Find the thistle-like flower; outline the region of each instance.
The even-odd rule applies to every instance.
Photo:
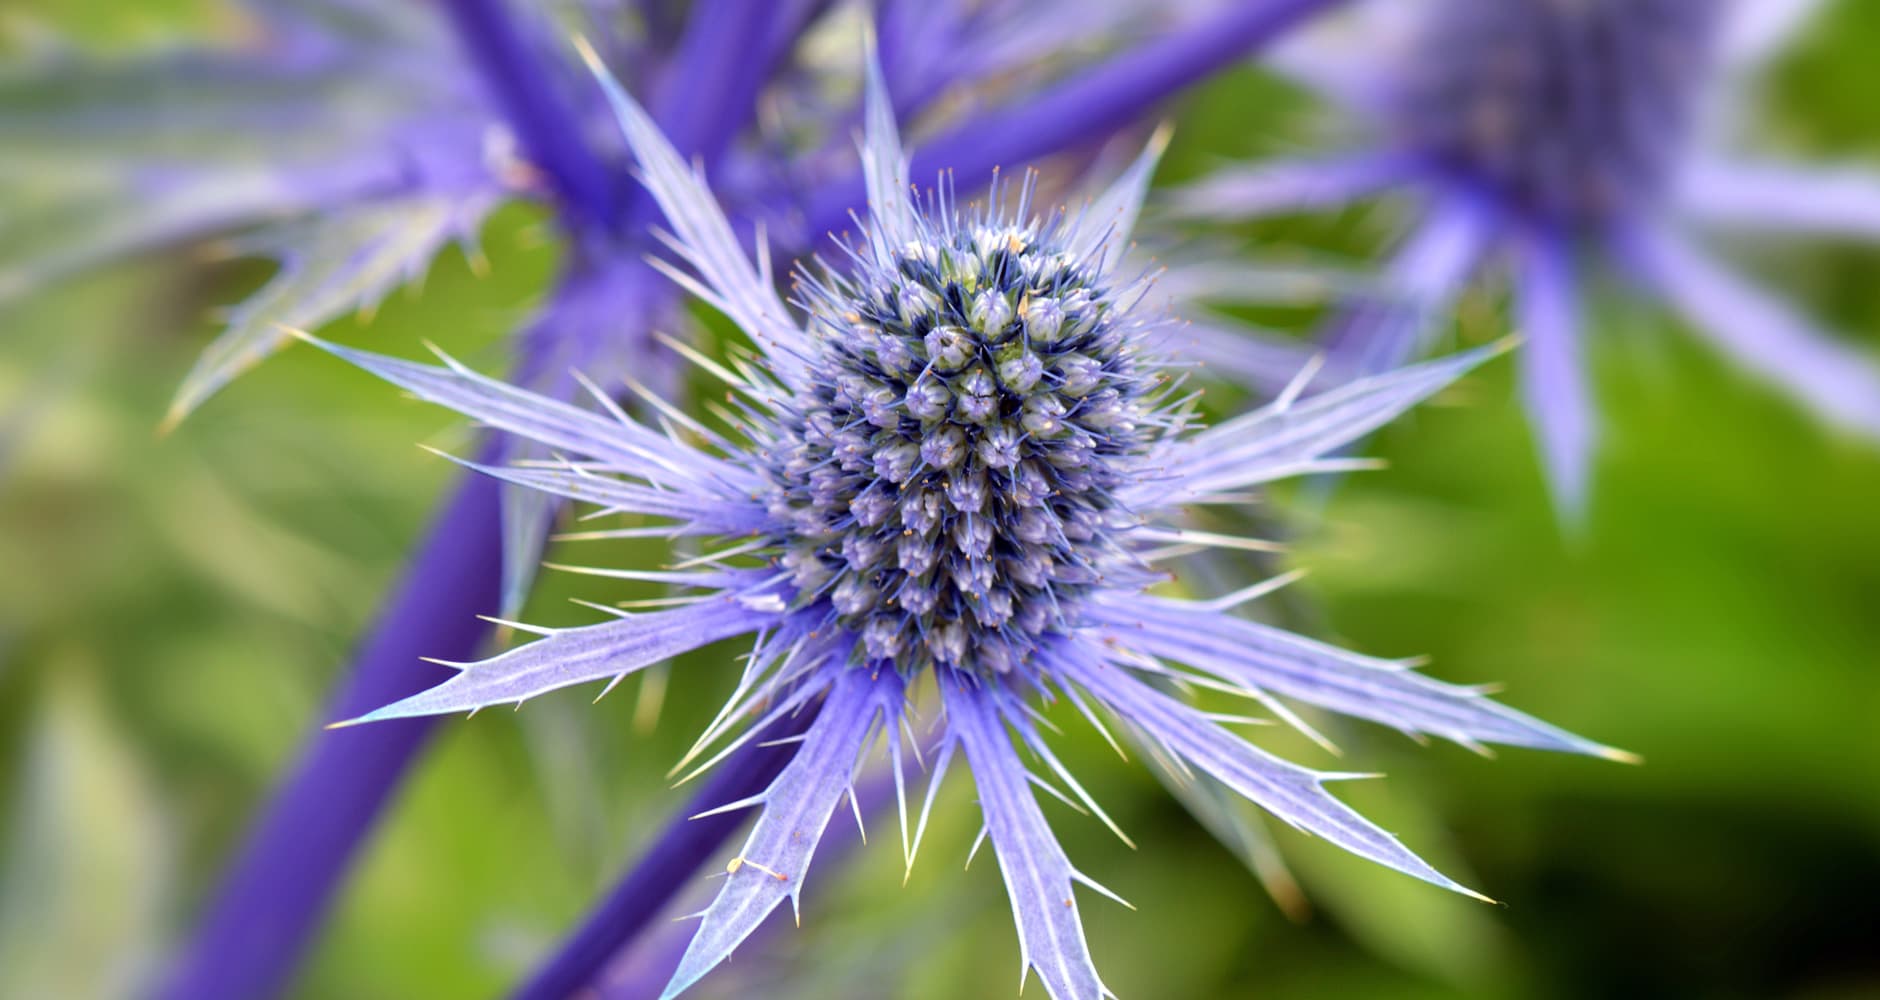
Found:
[[[1155,145],[1082,213],[1030,217],[1027,197],[962,209],[945,189],[917,202],[877,69],[870,71],[863,146],[870,215],[849,250],[849,268],[799,271],[800,322],[774,291],[767,256],[750,260],[707,190],[632,99],[597,67],[648,186],[671,225],[672,277],[747,331],[761,354],[724,363],[694,358],[728,382],[742,403],[729,428],[713,428],[657,401],[663,432],[605,401],[603,414],[546,399],[449,363],[441,369],[332,346],[327,349],[416,394],[567,456],[563,461],[480,468],[507,481],[666,523],[624,532],[717,540],[706,554],[664,569],[594,568],[591,572],[692,590],[680,605],[580,628],[535,630],[541,637],[354,722],[462,711],[521,701],[570,684],[619,678],[673,655],[738,635],[757,636],[733,695],[687,760],[720,758],[771,721],[820,703],[792,761],[765,792],[721,809],[762,808],[665,994],[677,995],[714,967],[784,899],[797,900],[821,835],[865,753],[886,733],[910,865],[948,763],[964,755],[1008,889],[1025,962],[1060,1000],[1106,995],[1082,935],[1074,883],[1107,893],[1072,865],[1048,827],[1029,786],[1054,779],[1099,817],[1105,816],[1040,737],[1031,702],[1063,696],[1100,728],[1107,711],[1156,752],[1218,780],[1295,826],[1414,877],[1467,893],[1326,791],[1342,775],[1309,770],[1261,751],[1164,689],[1177,678],[1251,697],[1303,727],[1282,698],[1453,740],[1610,755],[1614,752],[1393,662],[1351,654],[1231,614],[1272,582],[1206,602],[1147,594],[1172,552],[1239,541],[1182,529],[1177,520],[1187,505],[1231,504],[1274,478],[1340,466],[1326,454],[1380,425],[1491,355],[1491,348],[1362,380],[1300,402],[1292,396],[1208,430],[1194,430],[1191,410],[1143,347],[1159,319],[1137,306],[1144,285],[1115,266],[1160,149]],[[925,802],[910,833],[901,741],[922,679],[931,677],[943,716]],[[1030,772],[1021,745],[1048,775]]]
[[[1381,371],[1429,347],[1432,321],[1497,253],[1506,253],[1525,339],[1524,387],[1553,487],[1569,517],[1582,511],[1596,432],[1583,366],[1577,299],[1583,269],[1608,266],[1679,311],[1725,354],[1791,391],[1837,425],[1880,435],[1880,369],[1873,360],[1821,333],[1786,305],[1731,272],[1692,237],[1702,227],[1880,237],[1880,180],[1861,173],[1741,160],[1723,151],[1727,106],[1747,76],[1818,3],[1803,0],[1375,0],[1278,54],[1277,64],[1361,118],[1374,145],[1322,158],[1247,165],[1206,179],[1174,197],[1176,212],[1203,219],[1239,218],[1338,205],[1406,185],[1427,197],[1427,208],[1387,272],[1386,305],[1358,308],[1334,330],[1334,375]]]

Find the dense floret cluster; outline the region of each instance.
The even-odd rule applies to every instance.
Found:
[[[827,595],[841,624],[862,637],[861,656],[915,668],[936,663],[1002,674],[1024,660],[1043,633],[1063,631],[1066,607],[1124,556],[1110,534],[1128,524],[1114,497],[1124,461],[1143,452],[1145,376],[1098,270],[1069,250],[1056,227],[988,220],[926,228],[922,239],[894,249],[884,266],[808,281],[799,286],[823,349],[806,394],[795,402],[773,462],[772,514],[792,528],[782,555],[803,600]]]

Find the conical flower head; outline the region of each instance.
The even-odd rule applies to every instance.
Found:
[[[1391,372],[1301,401],[1295,389],[1268,407],[1200,432],[1163,386],[1144,347],[1161,318],[1137,308],[1142,284],[1114,273],[1160,144],[1082,212],[1032,219],[1024,202],[958,212],[945,190],[917,206],[878,72],[870,75],[863,155],[870,211],[846,268],[799,275],[800,323],[775,292],[764,254],[752,261],[705,187],[627,94],[602,75],[647,185],[672,225],[670,275],[738,323],[762,355],[725,364],[694,354],[745,401],[734,433],[715,429],[655,399],[662,427],[641,422],[603,397],[604,414],[563,405],[452,365],[440,369],[329,346],[331,350],[408,389],[565,456],[565,461],[482,468],[512,482],[665,523],[624,533],[716,538],[710,550],[663,570],[595,566],[594,574],[670,583],[696,595],[586,628],[535,630],[541,639],[462,670],[447,682],[354,722],[519,703],[556,687],[612,679],[730,636],[757,636],[732,696],[687,759],[713,763],[781,717],[819,705],[789,764],[763,793],[716,809],[762,808],[665,993],[674,997],[715,967],[781,903],[798,899],[818,841],[865,754],[886,734],[910,865],[950,762],[966,760],[1011,902],[1024,964],[1058,1000],[1107,995],[1083,937],[1074,885],[1108,893],[1072,866],[1037,805],[1022,747],[1090,813],[1110,821],[1042,739],[1031,700],[1064,696],[1101,728],[1104,710],[1159,756],[1214,779],[1297,827],[1408,875],[1466,892],[1327,791],[1343,775],[1310,770],[1265,753],[1166,691],[1181,678],[1251,698],[1310,733],[1287,699],[1473,745],[1491,742],[1609,755],[1606,749],[1397,663],[1350,654],[1231,614],[1274,582],[1203,602],[1148,595],[1164,560],[1201,548],[1252,543],[1183,527],[1186,507],[1237,502],[1272,479],[1347,466],[1331,455],[1494,354],[1499,347]],[[932,678],[942,711],[921,820],[910,829],[902,764],[915,681]]]
[[[1718,0],[1445,0],[1424,23],[1405,86],[1400,124],[1406,144],[1447,168],[1465,173],[1515,206],[1554,222],[1587,223],[1635,208],[1662,194],[1707,83],[1719,6]]]
[[[803,392],[787,407],[768,470],[775,484],[769,511],[790,529],[777,540],[801,602],[827,598],[837,624],[862,638],[859,655],[913,670],[932,664],[997,674],[1023,663],[1043,636],[1068,631],[1067,614],[1094,584],[1130,563],[1114,532],[1132,519],[1118,504],[1116,490],[1149,447],[1147,389],[1154,384],[1137,355],[1136,320],[1119,304],[1101,263],[1072,251],[1067,224],[1026,219],[1024,197],[1009,219],[995,202],[964,219],[937,201],[902,243],[870,238],[850,274],[831,272],[799,284],[818,346]]]

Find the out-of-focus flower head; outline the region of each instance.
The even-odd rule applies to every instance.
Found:
[[[282,268],[273,280],[231,312],[229,324],[181,386],[170,418],[178,419],[285,340],[277,325],[312,326],[371,304],[425,268],[439,249],[452,240],[471,241],[488,210],[509,190],[529,184],[527,171],[433,10],[422,5],[351,4],[329,0],[276,0],[247,6],[232,39],[215,47],[172,47],[141,55],[104,58],[56,48],[28,55],[0,74],[0,125],[10,136],[0,167],[8,186],[8,215],[0,224],[0,301],[117,255],[214,237],[231,237],[230,252],[278,259]]]
[[[946,188],[917,200],[880,74],[869,74],[862,153],[870,211],[841,271],[819,266],[798,271],[799,318],[774,292],[768,255],[747,256],[713,196],[642,110],[597,64],[645,182],[671,226],[669,276],[726,314],[753,339],[757,352],[698,361],[730,385],[737,403],[715,427],[654,399],[665,426],[655,427],[606,402],[597,414],[447,364],[438,368],[328,345],[327,349],[416,394],[552,450],[558,461],[475,467],[507,481],[659,523],[593,534],[705,539],[705,552],[661,571],[594,566],[589,573],[670,584],[692,593],[593,627],[531,630],[541,637],[354,722],[474,710],[585,682],[620,678],[678,653],[738,635],[757,636],[732,696],[686,760],[706,768],[779,718],[816,711],[791,761],[766,791],[715,810],[762,809],[665,993],[674,997],[716,966],[784,899],[797,900],[819,839],[867,751],[886,734],[910,865],[948,763],[964,755],[1010,896],[1025,963],[1060,1000],[1106,996],[1082,933],[1074,884],[1104,891],[1074,868],[1045,822],[1030,786],[1057,784],[1108,822],[1042,737],[1033,701],[1063,696],[1099,727],[1108,713],[1155,753],[1217,780],[1289,823],[1400,872],[1467,893],[1326,791],[1336,778],[1271,756],[1164,689],[1179,679],[1249,697],[1304,729],[1289,700],[1471,745],[1497,743],[1612,756],[1616,753],[1394,662],[1359,656],[1240,618],[1232,610],[1274,587],[1272,580],[1206,602],[1148,595],[1166,561],[1199,547],[1246,547],[1247,540],[1184,529],[1184,509],[1234,503],[1272,479],[1346,466],[1327,454],[1381,425],[1493,354],[1493,347],[1364,379],[1302,401],[1294,395],[1205,431],[1147,348],[1164,317],[1140,305],[1145,284],[1120,259],[1160,147],[1156,143],[1084,210],[1034,216],[1028,191],[961,208]],[[915,687],[931,677],[943,712],[927,799],[910,825],[901,764]],[[1034,776],[1018,749],[1027,748],[1046,772]]]
[[[1713,229],[1880,237],[1880,179],[1867,173],[1741,158],[1729,135],[1745,83],[1818,4],[1810,0],[1375,0],[1284,47],[1273,62],[1359,118],[1364,143],[1346,152],[1230,168],[1175,194],[1171,205],[1178,216],[1231,219],[1338,206],[1386,191],[1407,189],[1421,195],[1420,217],[1384,274],[1376,301],[1349,311],[1331,329],[1333,376],[1384,370],[1431,346],[1436,319],[1490,262],[1505,258],[1526,343],[1522,358],[1525,392],[1555,494],[1569,519],[1583,513],[1597,429],[1582,359],[1579,289],[1589,267],[1610,268],[1684,315],[1694,328],[1739,363],[1779,384],[1839,426],[1880,435],[1880,368],[1873,359],[1814,328],[1790,307],[1734,273],[1702,246],[1701,234]]]

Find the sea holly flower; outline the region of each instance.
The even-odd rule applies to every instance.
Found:
[[[1376,428],[1496,352],[1492,347],[1368,378],[1302,401],[1294,394],[1206,431],[1145,346],[1164,318],[1140,305],[1145,282],[1117,265],[1160,150],[1158,142],[1083,211],[1032,215],[1028,187],[962,208],[947,187],[917,200],[878,70],[869,74],[863,153],[869,212],[841,270],[818,264],[797,270],[797,314],[775,292],[767,254],[750,259],[706,187],[636,103],[595,64],[647,185],[671,226],[669,275],[734,321],[756,344],[756,355],[696,360],[730,384],[737,404],[716,427],[655,399],[657,426],[605,401],[599,414],[537,395],[457,365],[429,366],[326,344],[326,349],[409,391],[553,451],[558,461],[474,466],[507,482],[664,523],[650,532],[706,543],[706,552],[666,568],[590,567],[598,575],[671,584],[693,595],[685,603],[576,629],[529,629],[540,638],[482,663],[458,664],[451,680],[343,725],[512,705],[570,684],[619,679],[673,655],[736,636],[755,636],[734,693],[687,759],[706,767],[776,721],[816,708],[791,761],[763,791],[712,811],[761,809],[665,993],[674,997],[715,967],[785,899],[798,900],[819,839],[864,756],[885,734],[910,865],[942,778],[956,757],[969,767],[1012,904],[1024,963],[1058,999],[1106,995],[1083,937],[1074,884],[1108,893],[1073,866],[1046,823],[1030,787],[1054,779],[1100,818],[1104,814],[1051,751],[1032,715],[1036,699],[1065,697],[1094,722],[1108,712],[1158,752],[1219,780],[1287,822],[1379,863],[1445,888],[1468,893],[1326,790],[1341,774],[1313,771],[1262,751],[1161,687],[1179,677],[1254,698],[1303,727],[1282,698],[1472,745],[1497,743],[1612,756],[1614,752],[1397,663],[1341,651],[1231,614],[1269,584],[1203,602],[1149,594],[1164,559],[1190,546],[1239,544],[1180,526],[1186,508],[1232,503],[1274,478],[1344,467],[1327,453]],[[932,680],[943,719],[919,822],[909,823],[902,740],[918,686]],[[1034,776],[1020,747],[1046,769]]]
[[[1525,393],[1554,491],[1569,518],[1583,511],[1597,432],[1584,366],[1580,287],[1590,270],[1607,268],[1674,309],[1723,353],[1788,390],[1836,425],[1880,435],[1880,367],[1872,357],[1817,330],[1795,310],[1734,272],[1701,245],[1705,230],[1880,237],[1880,179],[1866,173],[1744,158],[1730,152],[1725,129],[1742,85],[1818,3],[1807,0],[1376,0],[1275,52],[1275,63],[1356,116],[1370,144],[1313,158],[1281,160],[1228,169],[1174,195],[1177,214],[1228,220],[1343,205],[1382,192],[1407,188],[1422,196],[1421,216],[1383,275],[1388,302],[1359,307],[1335,324],[1333,374],[1379,371],[1431,346],[1434,319],[1497,258],[1505,263],[1527,344],[1521,360]]]
[[[586,15],[608,60],[639,83],[660,86],[655,113],[678,147],[726,177],[751,175],[729,163],[758,88],[789,61],[807,21],[830,10],[826,4],[736,0],[697,0],[680,13],[662,1],[529,11],[502,0],[446,0],[420,8],[383,10],[349,0],[253,0],[262,24],[258,52],[191,51],[157,61],[122,92],[155,99],[124,109],[110,100],[87,104],[84,66],[58,61],[50,85],[30,68],[3,81],[91,108],[77,122],[191,116],[159,99],[188,93],[194,66],[209,64],[205,99],[254,100],[254,114],[207,118],[198,152],[213,152],[216,121],[298,122],[294,114],[274,115],[273,97],[316,92],[314,82],[273,85],[304,62],[266,56],[302,52],[302,27],[371,25],[374,15],[444,24],[453,42],[396,49],[388,79],[363,70],[349,77],[377,102],[399,90],[409,76],[465,77],[445,93],[468,95],[496,116],[489,162],[458,159],[462,167],[497,165],[507,193],[551,193],[569,250],[559,283],[520,340],[513,378],[552,396],[577,388],[562,374],[576,368],[603,385],[617,385],[623,358],[641,382],[658,380],[640,364],[658,356],[643,350],[673,291],[644,268],[641,234],[650,217],[609,138],[588,127],[605,102],[574,99],[557,84],[569,60],[559,32],[535,32],[530,13]],[[255,996],[277,991],[292,971],[369,830],[426,744],[427,719],[313,737],[270,795],[166,978],[164,997]],[[362,711],[434,684],[438,670],[416,656],[474,657],[488,630],[474,615],[517,603],[526,586],[554,498],[473,475],[445,503],[332,700],[338,715]],[[1205,19],[1131,44],[1032,93],[1015,94],[949,124],[925,152],[975,184],[996,165],[1024,163],[1105,137],[1170,95],[1217,71],[1337,0],[1262,0],[1225,8]],[[864,194],[858,168],[820,179],[786,210],[748,187],[740,223],[791,215],[805,234],[840,226]],[[637,913],[594,912],[596,934],[572,937],[551,976],[577,983],[639,923]],[[249,214],[225,221],[212,198],[185,201],[181,239],[257,224]],[[90,172],[135,174],[142,161],[134,144],[109,156],[43,159],[54,164],[84,160]],[[336,163],[379,147],[330,135],[315,145]],[[139,241],[101,240],[53,225],[50,232],[108,252],[132,249]],[[46,127],[32,148],[42,152],[65,135],[57,114],[35,123]],[[638,869],[693,865],[682,852],[650,854]],[[38,160],[17,158],[0,153],[0,173],[32,175]],[[528,457],[498,439],[480,453],[487,462]],[[427,135],[425,115],[414,112],[411,128],[389,130],[400,143]],[[0,285],[24,288],[7,255],[0,251]],[[665,896],[628,893],[632,906],[656,911]],[[344,57],[344,32],[315,51]],[[289,202],[282,215],[337,210]],[[724,836],[693,825],[693,838],[714,845]],[[314,165],[314,178],[344,178],[348,171]],[[208,193],[243,192],[243,185],[205,185]],[[52,260],[64,240],[35,244]],[[755,769],[731,782],[759,788]],[[319,138],[312,124],[288,139]],[[8,135],[29,134],[9,119]]]

